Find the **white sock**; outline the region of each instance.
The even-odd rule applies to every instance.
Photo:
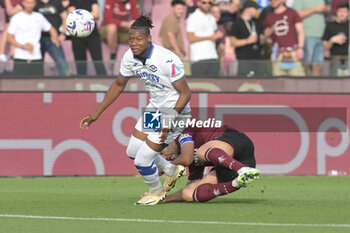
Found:
[[[241,187],[238,181],[238,178],[234,179],[232,182],[232,186],[235,188],[240,188]]]
[[[142,176],[142,179],[143,177],[145,183],[148,184],[150,192],[156,193],[160,193],[163,189],[158,175],[158,170],[156,165],[153,160],[157,157],[158,153],[150,148],[146,143],[147,142],[143,142],[141,146],[137,152],[136,155],[134,162],[136,168]]]
[[[158,168],[163,171],[166,175],[171,176],[172,176],[175,168],[175,165],[174,165],[168,161],[159,154],[158,155],[154,161]]]

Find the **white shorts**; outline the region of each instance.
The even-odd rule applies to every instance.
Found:
[[[135,126],[135,129],[144,133],[148,135],[147,138],[152,142],[158,144],[162,144],[164,143],[160,143],[160,132],[156,132],[148,130],[145,130],[143,127],[143,117],[141,116],[138,120]],[[171,128],[171,129],[166,140],[165,140],[164,144],[168,145],[178,137],[185,128],[177,127],[173,128]],[[187,114],[180,114],[176,117],[175,121],[183,121],[185,122],[188,121],[186,120],[191,118],[190,113],[185,113]]]

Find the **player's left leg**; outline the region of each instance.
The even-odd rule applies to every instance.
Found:
[[[234,181],[230,181],[222,183],[218,183],[218,179],[215,170],[213,170],[205,177],[200,181],[189,184],[182,189],[173,194],[167,196],[164,202],[180,202],[184,201],[189,202],[205,202],[215,198],[219,196],[225,195],[236,191],[240,189],[240,185],[237,180],[237,177]]]
[[[196,155],[201,159],[204,161],[210,162],[217,166],[223,166],[231,169],[237,171],[243,167],[247,167],[247,166],[234,159],[233,156],[234,150],[232,146],[228,143],[224,141],[218,140],[213,140],[206,143],[200,147],[197,151]]]
[[[135,203],[137,205],[156,205],[160,202],[164,200],[166,195],[166,192],[161,184],[158,173],[158,169],[154,161],[159,154],[159,153],[164,147],[163,145],[157,144],[147,139],[142,145],[138,151],[134,161],[136,168],[142,176],[143,180],[149,187],[149,191],[142,196],[140,200]],[[176,177],[173,182],[175,183],[177,179],[181,177],[185,171],[184,167],[180,165],[175,167],[173,172]]]
[[[155,205],[164,200],[166,193],[163,189],[158,174],[158,169],[154,161],[154,160],[163,147],[164,146],[151,142],[148,138],[141,146],[137,152],[134,162],[136,168],[141,175],[144,181],[149,187],[149,192],[144,195],[140,200],[135,203],[137,205]]]
[[[193,196],[193,194],[197,187],[203,184],[217,184],[217,180],[215,171],[213,171],[211,172],[201,180],[196,182],[190,183],[180,190],[172,194],[171,194],[166,197],[165,202],[181,202],[185,201],[188,202],[192,202],[194,201]]]
[[[216,166],[214,170],[209,174],[215,175],[217,179],[217,183],[203,183],[194,190],[192,199],[197,202],[205,202],[217,197],[225,195],[236,191],[250,183],[254,180],[258,178],[258,176],[251,176],[250,172],[245,172],[237,175],[237,172],[222,166]]]
[[[140,131],[141,127],[140,125],[141,123],[142,118],[140,118],[137,123],[134,130],[132,135],[130,138],[126,152],[128,157],[132,159],[135,159],[137,153],[141,146],[144,141],[146,141],[148,134],[145,133]],[[174,173],[175,165],[171,164],[169,161],[165,160],[162,156],[158,154],[155,158],[154,161],[158,168],[162,170],[166,175],[170,176]]]

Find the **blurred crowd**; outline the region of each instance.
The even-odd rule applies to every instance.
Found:
[[[131,25],[141,12],[146,15],[156,15],[153,6],[167,2],[171,7],[166,17],[162,18],[158,37],[162,45],[175,53],[183,60],[187,74],[198,76],[238,75],[242,77],[265,76],[303,76],[307,75],[318,76],[326,75],[335,76],[349,76],[348,61],[349,11],[348,0],[168,0],[164,1],[156,0],[0,0],[0,6],[5,14],[0,41],[0,63],[7,63],[10,59],[14,61],[13,69],[3,71],[15,75],[43,75],[43,61],[47,52],[54,61],[58,76],[86,75],[88,69],[86,61],[91,58],[96,76],[109,74],[108,70],[115,70],[116,61],[121,59],[118,55],[118,46],[127,43],[128,31]],[[85,9],[92,13],[98,25],[90,36],[83,38],[75,38],[68,35],[65,28],[65,20],[68,14],[75,9]],[[67,41],[71,42],[76,69],[73,73],[66,61],[62,44]],[[108,61],[103,61],[102,46],[103,42],[108,48]]]

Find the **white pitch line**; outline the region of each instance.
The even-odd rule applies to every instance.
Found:
[[[95,218],[81,217],[47,216],[20,215],[4,214],[0,214],[0,217],[5,218],[13,218],[36,219],[42,219],[65,220],[71,220],[94,221],[104,221],[127,222],[136,222],[155,223],[159,223],[192,224],[197,224],[220,225],[230,225],[253,226],[263,226],[286,227],[323,227],[344,228],[350,228],[350,224],[309,224],[287,223],[263,223],[255,222],[257,223],[251,222],[235,222],[213,221],[197,221],[175,220],[165,220],[143,219],[135,219],[113,218]]]

